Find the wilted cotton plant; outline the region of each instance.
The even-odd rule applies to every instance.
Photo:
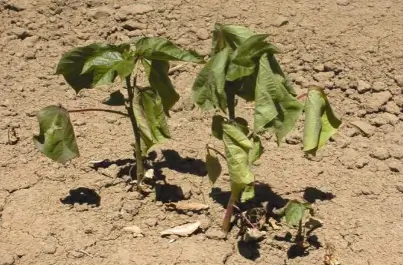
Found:
[[[198,63],[202,63],[203,59],[194,52],[182,50],[166,39],[153,37],[144,37],[134,42],[119,45],[99,44],[93,44],[83,47],[77,47],[64,54],[58,64],[56,73],[63,75],[67,83],[78,93],[80,90],[113,83],[118,77],[125,82],[125,88],[127,92],[127,98],[119,91],[112,93],[106,104],[125,107],[126,113],[117,111],[105,110],[129,117],[133,130],[135,142],[135,153],[137,173],[137,185],[140,190],[144,173],[144,165],[143,158],[152,147],[170,137],[166,119],[169,115],[169,111],[178,100],[179,96],[175,90],[168,75],[170,61],[182,61]],[[53,160],[64,163],[80,155],[79,153],[72,124],[69,117],[69,111],[61,106],[52,105],[40,110],[37,115],[40,126],[40,134],[34,137],[34,143],[41,152]],[[149,83],[149,87],[141,88],[136,83],[140,65],[144,68]],[[79,112],[91,111],[100,109],[73,110]]]
[[[247,28],[241,26],[216,24],[213,33],[213,38],[211,58],[201,70],[194,83],[192,92],[193,99],[199,107],[205,110],[216,109],[228,116],[216,115],[212,117],[212,135],[224,142],[225,154],[230,178],[231,190],[231,195],[223,222],[223,230],[227,232],[229,228],[233,205],[240,201],[244,202],[254,197],[254,176],[251,170],[251,165],[261,157],[263,150],[260,135],[270,129],[276,136],[278,144],[290,132],[305,109],[305,123],[303,144],[305,153],[314,154],[335,133],[341,122],[333,113],[322,88],[311,87],[306,94],[299,97],[307,96],[305,106],[300,102],[292,85],[284,73],[275,57],[280,51],[276,46],[266,41],[268,34],[256,34]],[[236,103],[239,98],[254,102],[254,123],[250,130],[246,120],[236,115]],[[206,163],[210,179],[214,183],[221,173],[221,167],[217,157],[211,148],[207,147]]]

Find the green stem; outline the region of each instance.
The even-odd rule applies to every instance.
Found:
[[[144,159],[142,155],[141,148],[141,137],[140,133],[134,113],[133,109],[134,101],[136,96],[138,96],[134,94],[139,92],[136,87],[137,75],[137,61],[136,66],[134,71],[133,82],[131,85],[130,76],[126,77],[126,83],[128,94],[128,103],[126,107],[132,126],[135,138],[135,153],[136,165],[137,187],[138,191],[141,191],[141,183],[143,179],[144,175]]]
[[[121,115],[126,117],[130,116],[128,114],[120,111],[106,109],[94,108],[88,108],[86,109],[82,109],[68,110],[69,113],[73,113],[90,112],[96,111],[103,112],[107,112],[116,114]]]
[[[228,114],[229,120],[231,121],[235,120],[235,93],[234,93],[232,88],[227,86],[226,89],[227,102]]]

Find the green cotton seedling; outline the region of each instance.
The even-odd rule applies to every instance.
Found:
[[[192,90],[192,97],[197,106],[204,110],[216,109],[223,114],[212,116],[212,135],[223,142],[230,180],[231,188],[231,195],[223,222],[223,230],[228,233],[234,203],[243,202],[254,198],[254,184],[255,178],[251,168],[252,164],[260,158],[264,151],[260,136],[267,131],[274,132],[278,146],[284,137],[293,129],[303,112],[305,112],[305,121],[303,145],[305,153],[314,155],[337,130],[342,122],[334,115],[322,88],[311,87],[306,94],[298,96],[293,88],[291,83],[276,60],[275,55],[281,53],[277,47],[267,41],[268,34],[256,34],[249,29],[241,26],[216,24],[213,33],[211,56],[196,78]],[[213,185],[221,173],[221,166],[216,155],[218,152],[207,146],[206,164],[210,179]],[[243,99],[249,102],[254,102],[253,126],[248,126],[247,121],[235,114],[237,99]],[[305,105],[299,100],[306,96]]]
[[[98,44],[93,44],[83,47],[77,47],[64,54],[58,64],[56,73],[62,75],[68,84],[78,93],[83,89],[88,89],[113,83],[119,78],[124,82],[127,96],[125,97],[121,90],[113,92],[104,104],[124,107],[126,112],[103,109],[86,109],[69,111],[61,106],[48,106],[39,111],[37,115],[40,127],[40,134],[34,137],[35,146],[45,155],[55,161],[64,163],[79,156],[79,152],[73,128],[69,116],[69,112],[104,111],[124,115],[130,119],[134,135],[137,181],[137,186],[140,191],[144,173],[144,158],[153,146],[171,137],[166,120],[170,110],[179,99],[179,95],[175,90],[168,75],[169,71],[170,61],[181,61],[197,63],[203,63],[204,59],[193,51],[183,50],[166,39],[154,37],[145,37],[132,42],[120,45]],[[139,70],[142,65],[149,83],[149,87],[141,88],[136,83]]]

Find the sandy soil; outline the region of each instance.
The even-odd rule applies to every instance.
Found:
[[[403,94],[403,0],[345,0],[241,0],[142,0],[138,1],[72,0],[0,0],[0,148],[0,265],[149,264],[291,264],[323,264],[326,243],[334,244],[341,264],[367,265],[403,265],[403,122]],[[258,244],[244,244],[235,237],[239,229],[234,228],[227,240],[220,239],[219,228],[228,194],[228,176],[224,174],[214,190],[209,186],[203,161],[205,154],[204,147],[207,142],[223,148],[210,137],[210,114],[203,113],[191,104],[190,89],[199,66],[187,65],[171,77],[182,97],[169,121],[173,139],[157,149],[156,171],[170,184],[157,186],[157,193],[141,199],[136,192],[128,192],[129,170],[132,163],[132,137],[128,120],[110,114],[98,113],[72,114],[82,157],[65,166],[54,163],[39,154],[32,144],[32,134],[38,130],[35,112],[42,107],[61,102],[66,108],[102,107],[101,102],[114,87],[83,91],[78,97],[54,71],[61,54],[74,46],[98,41],[116,43],[141,35],[165,36],[185,48],[192,48],[206,55],[209,51],[211,42],[209,36],[215,22],[246,25],[261,33],[270,33],[270,40],[287,52],[278,58],[294,81],[296,88],[302,90],[315,81],[325,86],[332,102],[345,123],[339,134],[322,150],[314,161],[302,157],[300,125],[278,149],[272,137],[263,143],[267,151],[254,170],[259,181],[258,198],[260,202],[268,201],[271,207],[279,207],[292,198],[305,199],[315,203],[324,226],[315,232],[319,245],[304,255],[295,255],[291,243],[284,241],[285,231],[268,230],[266,238]],[[164,202],[177,199],[208,203],[210,209],[201,213],[179,213],[164,210]],[[184,238],[161,237],[159,233],[165,228],[200,220],[203,228],[192,236]],[[137,224],[142,230],[145,237],[135,237],[121,228]],[[111,165],[95,169],[90,166],[89,161],[104,159],[112,161]],[[10,127],[21,139],[14,145],[7,144]],[[358,120],[365,134],[347,124]],[[249,110],[241,108],[239,115],[251,114]]]

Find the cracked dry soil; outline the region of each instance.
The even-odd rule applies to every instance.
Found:
[[[0,265],[149,264],[290,264],[323,264],[326,243],[334,244],[341,264],[368,265],[403,265],[403,112],[403,49],[403,0],[286,0],[280,1],[252,0],[141,0],[137,1],[73,0],[0,0],[0,148]],[[285,51],[278,58],[300,92],[314,81],[324,86],[335,109],[345,122],[339,134],[322,150],[314,161],[304,158],[301,149],[301,125],[297,127],[278,149],[270,136],[264,143],[266,152],[254,168],[257,180],[265,184],[258,191],[261,201],[267,201],[274,206],[282,206],[286,199],[304,198],[315,202],[324,227],[314,232],[321,246],[304,255],[294,256],[290,252],[291,243],[277,239],[284,237],[284,231],[269,230],[265,240],[256,245],[237,243],[235,228],[226,241],[205,236],[208,230],[212,236],[220,225],[228,189],[228,176],[224,174],[213,192],[206,179],[203,162],[205,141],[223,148],[210,137],[210,115],[194,108],[190,100],[190,88],[199,66],[188,65],[171,75],[181,97],[168,121],[174,138],[158,148],[159,173],[165,176],[169,186],[158,186],[161,195],[140,199],[135,192],[127,192],[128,173],[132,162],[131,134],[129,121],[109,113],[71,114],[82,156],[65,166],[51,162],[36,151],[32,143],[32,134],[38,132],[35,111],[50,104],[61,103],[68,108],[101,107],[101,102],[115,87],[84,91],[79,95],[74,94],[61,77],[53,75],[61,54],[76,45],[83,45],[97,41],[117,43],[142,35],[165,36],[185,48],[191,48],[208,55],[211,42],[210,32],[215,22],[249,26],[258,32],[270,34],[270,40]],[[209,203],[210,210],[198,214],[163,211],[164,194],[180,191],[177,198]],[[202,231],[187,238],[161,238],[158,232],[171,227],[198,220],[202,222]],[[135,237],[121,228],[135,224],[143,230],[145,237]],[[90,168],[89,161],[105,159],[115,162],[104,168]],[[8,130],[14,129],[19,139],[15,145],[8,144]],[[243,102],[238,115],[252,114]],[[348,122],[359,122],[362,132]]]

